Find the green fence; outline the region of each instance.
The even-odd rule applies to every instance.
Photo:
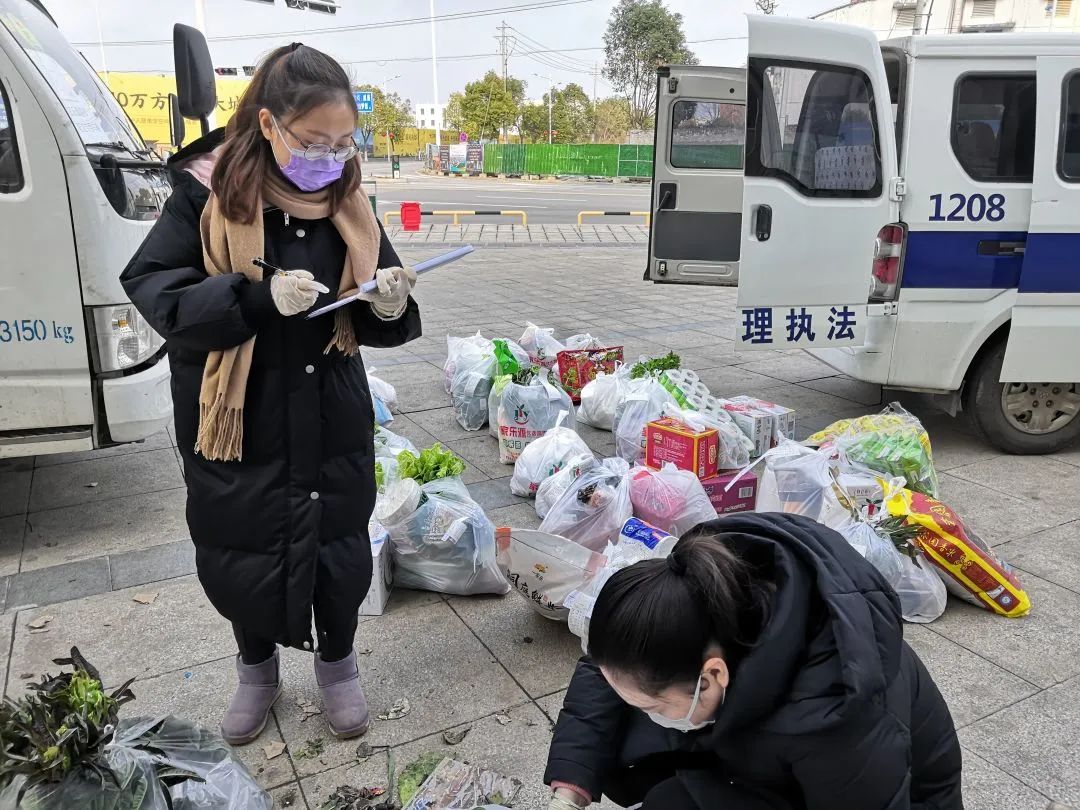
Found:
[[[490,174],[523,175],[566,175],[602,177],[651,177],[653,146],[603,144],[484,144],[483,172]]]

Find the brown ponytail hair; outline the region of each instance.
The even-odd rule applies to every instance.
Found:
[[[260,213],[258,208],[266,173],[277,169],[271,145],[263,135],[259,121],[259,112],[266,107],[283,125],[321,105],[339,102],[350,106],[354,104],[350,80],[342,66],[327,54],[299,43],[274,49],[262,60],[226,128],[225,140],[212,174],[211,185],[226,218],[234,222],[251,224]],[[336,212],[344,199],[359,190],[361,173],[358,161],[354,158],[346,163],[341,178],[329,187],[331,215]]]

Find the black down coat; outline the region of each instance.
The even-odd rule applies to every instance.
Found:
[[[926,669],[903,639],[898,598],[881,576],[837,533],[807,518],[777,514],[730,515],[706,526],[723,534],[740,555],[773,569],[777,586],[770,617],[752,651],[737,665],[714,726],[689,734],[663,729],[623,702],[588,658],[578,664],[554,733],[545,780],[576,784],[598,798],[602,792],[623,803],[642,801],[652,784],[674,777],[676,794],[694,798],[685,805],[703,810],[739,810],[744,807],[822,810],[962,810],[960,746],[948,708]],[[671,795],[672,782],[664,782],[663,792]]]
[[[356,553],[370,553],[366,528],[374,505],[373,406],[361,357],[323,352],[331,337],[333,315],[307,320],[301,315],[284,318],[272,303],[269,278],[254,284],[238,273],[208,277],[203,262],[198,220],[210,194],[190,173],[173,170],[174,189],[159,220],[120,277],[128,296],[147,320],[168,342],[177,444],[183,459],[188,492],[187,519],[197,555],[197,572],[208,597],[221,614],[257,637],[312,650],[311,628],[314,579],[317,561],[332,570]],[[242,461],[211,462],[195,452],[199,394],[207,352],[237,346],[257,334],[245,401]],[[320,296],[317,306],[333,302],[344,266],[345,246],[330,220],[305,221],[270,208],[263,212],[266,260],[282,268],[309,270],[334,293]],[[371,347],[395,347],[421,335],[418,305],[410,299],[406,312],[397,322],[382,322],[363,301],[349,305],[359,343]],[[212,149],[221,141],[220,130],[192,144],[173,158],[175,162]],[[400,266],[400,261],[384,232],[377,266]],[[357,588],[356,609],[366,595]]]

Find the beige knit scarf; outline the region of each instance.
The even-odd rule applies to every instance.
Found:
[[[300,219],[315,220],[329,217],[346,245],[346,258],[338,290],[339,299],[355,293],[360,285],[374,278],[380,246],[380,230],[365,193],[360,189],[344,201],[335,214],[330,215],[329,194],[326,190],[310,193],[301,192],[275,175],[270,175],[263,186],[262,201]],[[243,444],[243,409],[255,342],[255,336],[231,349],[213,351],[208,354],[201,384],[199,424],[195,450],[209,460],[220,461],[241,460]],[[227,220],[221,211],[218,197],[212,193],[201,217],[200,228],[206,273],[211,276],[240,272],[254,283],[263,280],[263,270],[251,263],[253,259],[264,255],[263,217],[260,213],[250,225]],[[324,353],[336,349],[347,355],[355,354],[359,348],[347,306],[335,311],[334,331]]]

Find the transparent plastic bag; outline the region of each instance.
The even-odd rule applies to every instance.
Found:
[[[485,338],[478,331],[476,335],[463,338],[459,337],[447,336],[447,358],[443,366],[444,376],[444,387],[447,394],[452,393],[452,384],[456,370],[458,358],[465,350],[466,346],[482,350],[491,351],[493,347],[492,341]]]
[[[647,424],[662,417],[665,406],[677,404],[669,391],[656,379],[651,376],[626,382],[624,392],[617,406],[613,422],[617,455],[630,464],[637,463],[645,457],[644,432]]]
[[[394,386],[373,374],[376,369],[372,369],[367,372],[367,379],[375,413],[376,421],[381,425],[386,425],[392,423],[394,418],[392,414],[393,409],[397,407],[398,403],[397,393]]]
[[[513,464],[528,445],[542,437],[547,431],[559,424],[561,414],[565,413],[565,426],[572,430],[576,424],[574,407],[567,393],[546,379],[548,372],[544,371],[525,386],[511,381],[507,383],[499,396],[498,418],[500,461],[505,464]]]
[[[394,458],[402,452],[407,451],[415,455],[419,455],[417,449],[410,440],[384,427],[380,426],[375,429],[374,436],[375,458],[388,457]]]
[[[565,342],[565,350],[572,350],[576,351],[583,350],[596,350],[606,348],[603,342],[587,333],[573,335],[567,338]]]
[[[538,487],[534,506],[538,517],[542,520],[547,516],[551,508],[584,472],[593,468],[599,463],[590,449],[587,454],[583,454],[573,458],[557,473],[545,479]]]
[[[24,793],[25,776],[17,776],[0,794],[0,810],[72,810],[76,808],[123,808],[127,810],[231,810],[235,808],[271,810],[273,802],[269,794],[261,788],[236,755],[216,734],[176,717],[162,717],[121,719],[102,753],[103,764],[117,777],[101,779],[88,771],[74,771],[60,782],[39,784]],[[195,777],[177,782],[171,776],[166,784],[157,775],[170,769],[191,773]]]
[[[520,346],[527,352],[530,359],[535,364],[551,369],[556,366],[558,353],[566,347],[554,337],[554,328],[542,328],[528,321],[525,330],[519,342]]]
[[[903,554],[899,554],[903,573],[894,588],[900,599],[903,620],[914,623],[929,623],[940,617],[946,608],[947,600],[947,589],[931,563],[920,550],[916,556],[917,561]]]
[[[858,520],[850,520],[837,530],[860,555],[874,566],[894,589],[904,578],[903,556],[896,548],[891,540],[881,535],[868,523]]]
[[[680,408],[675,402],[664,406],[662,415],[672,417],[697,430],[717,429],[719,441],[718,468],[725,470],[742,468],[748,464],[754,447],[753,443],[735,423],[729,414],[721,409],[710,411],[697,411]]]
[[[375,515],[389,532],[396,567],[395,584],[401,587],[458,595],[504,594],[510,589],[497,565],[494,527],[481,508],[471,497],[464,483],[453,476],[421,485],[418,506],[406,514],[412,495],[404,490],[391,515],[381,511]]]
[[[614,420],[621,393],[618,371],[614,375],[598,374],[596,378],[585,385],[581,392],[581,400],[578,412],[579,420],[598,429],[612,431],[614,426]]]
[[[492,387],[496,369],[496,360],[493,347],[488,341],[489,347],[481,347],[466,343],[462,344],[456,358],[451,389],[452,402],[457,420],[464,430],[474,431],[482,429],[488,420],[488,397]]]
[[[629,484],[631,502],[636,516],[668,534],[679,537],[698,525],[716,518],[717,514],[700,481],[694,473],[679,469],[668,462],[660,471],[645,467],[636,467],[631,470]]]
[[[521,453],[515,463],[510,485],[513,494],[524,497],[534,497],[543,481],[557,473],[578,457],[591,454],[591,450],[576,431],[563,425],[567,414],[563,411],[555,427],[549,430],[540,438],[529,444]]]
[[[624,523],[634,514],[629,489],[629,466],[623,459],[611,458],[580,474],[552,506],[540,525],[539,530],[565,537],[576,542],[593,551],[603,551],[609,543],[615,543]]]
[[[565,598],[571,591],[581,587],[606,564],[604,556],[564,537],[540,531],[516,529],[501,530],[497,540],[499,565],[510,586],[520,595],[543,617],[557,621],[566,621],[569,611],[564,605]]]

